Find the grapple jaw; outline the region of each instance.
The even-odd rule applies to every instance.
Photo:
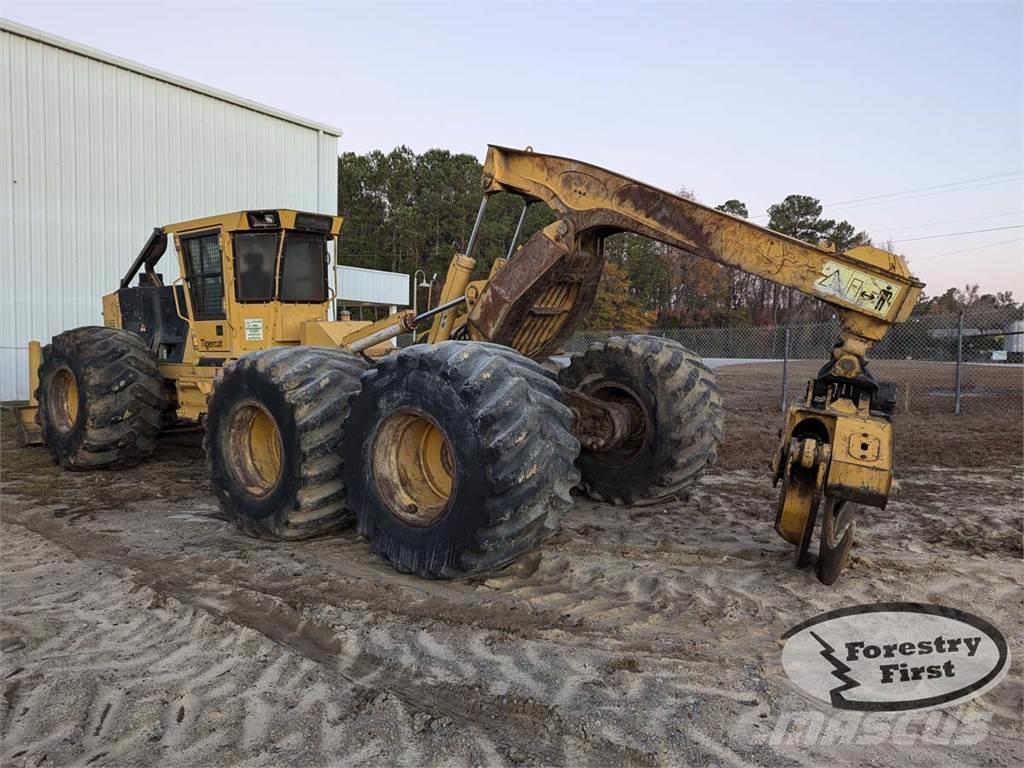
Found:
[[[816,569],[819,580],[826,584],[834,582],[845,564],[853,540],[854,530],[853,512],[856,504],[885,508],[892,485],[893,471],[893,430],[889,414],[871,409],[872,399],[881,387],[876,385],[847,397],[835,397],[840,387],[832,382],[823,386],[821,379],[809,383],[805,402],[789,407],[778,450],[773,460],[774,482],[781,485],[775,525],[777,533],[796,548],[795,564],[803,566],[818,516],[819,505],[824,501],[825,511],[822,520]]]

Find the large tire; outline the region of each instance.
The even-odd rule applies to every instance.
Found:
[[[138,464],[154,451],[166,400],[165,386],[155,356],[140,336],[127,330],[102,327],[83,327],[59,334],[43,349],[36,395],[39,405],[38,415],[43,441],[54,460],[66,469],[77,470],[126,468]]]
[[[451,341],[432,346],[414,345],[381,360],[375,369],[363,375],[361,392],[353,399],[343,449],[350,507],[369,546],[399,570],[433,578],[455,578],[491,572],[532,549],[557,528],[560,514],[571,506],[571,488],[579,481],[574,462],[580,446],[570,432],[571,413],[560,401],[559,388],[536,363],[507,348],[492,344]]]
[[[251,536],[289,540],[304,539],[325,533],[352,521],[346,510],[346,494],[341,472],[342,460],[340,452],[349,399],[359,388],[359,378],[368,366],[361,358],[341,350],[312,347],[282,347],[253,352],[226,364],[210,399],[204,443],[211,485],[226,515]]]
[[[601,399],[622,400],[639,406],[644,415],[644,431],[616,449],[608,452],[582,451],[578,461],[584,490],[593,498],[611,503],[637,505],[656,503],[674,496],[694,483],[706,466],[715,462],[722,435],[724,416],[720,392],[713,373],[703,363],[699,356],[673,341],[656,337],[637,335],[627,338],[614,337],[605,342],[594,343],[581,355],[574,356],[569,366],[559,372],[558,379],[561,385]]]

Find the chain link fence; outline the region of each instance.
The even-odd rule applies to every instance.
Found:
[[[1012,308],[917,317],[892,327],[887,335],[869,354],[869,368],[876,379],[897,384],[899,410],[922,414],[1005,413],[1008,418],[1020,420],[1024,398],[1024,325],[1020,313]],[[783,410],[786,404],[803,399],[807,383],[828,359],[839,332],[838,322],[799,325],[716,328],[652,329],[646,333],[676,340],[704,357],[728,392],[730,410]],[[596,341],[633,333],[625,331],[588,331],[576,333],[566,344],[566,353],[579,353]]]

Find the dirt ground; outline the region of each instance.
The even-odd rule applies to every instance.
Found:
[[[882,359],[869,361],[870,372],[876,380],[895,384],[897,395],[897,413],[901,415],[953,416],[956,387],[956,365],[948,362]],[[978,416],[1003,413],[1008,409],[1020,410],[1024,389],[1024,368],[1019,365],[969,363],[961,366],[961,410],[964,415]],[[717,376],[729,395],[730,409],[743,411],[779,408],[783,370],[783,361],[762,362],[726,365],[716,369]],[[787,366],[787,393],[790,401],[803,399],[807,383],[821,368],[823,360],[790,360]]]
[[[967,461],[938,446],[964,423],[898,421],[898,441],[925,446],[924,460],[902,453],[898,491],[886,511],[864,511],[851,567],[834,588],[791,566],[791,551],[772,531],[774,495],[765,467],[779,415],[730,411],[724,460],[685,501],[640,509],[613,508],[579,499],[556,537],[535,553],[488,581],[430,582],[394,573],[351,530],[317,541],[284,545],[248,539],[221,518],[208,488],[198,435],[167,436],[148,465],[118,473],[63,473],[38,449],[14,450],[9,412],[3,414],[0,586],[0,761],[4,766],[121,765],[770,765],[1019,765],[1022,752],[1024,592],[1021,448],[993,450],[980,425]],[[921,716],[881,716],[882,737],[862,739],[864,723],[843,721],[792,689],[781,670],[779,638],[789,627],[820,612],[857,603],[893,600],[930,602],[964,608],[993,622],[1008,638],[1014,659],[1007,679],[983,697],[947,711],[943,738]],[[825,719],[830,738],[793,730],[794,716]]]

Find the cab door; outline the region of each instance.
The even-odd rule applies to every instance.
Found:
[[[229,284],[234,286],[233,296],[229,296],[228,307],[233,327],[238,329],[234,342],[238,347],[238,354],[271,346],[278,340],[279,306],[276,300],[277,290],[277,269],[281,236],[281,230],[261,230],[234,231],[231,235],[231,255],[227,262],[230,273]]]
[[[176,237],[176,245],[181,258],[188,315],[190,319],[194,347],[200,362],[205,358],[220,359],[232,354],[230,328],[226,311],[224,264],[223,252],[226,245],[221,227],[194,232],[182,233]]]

